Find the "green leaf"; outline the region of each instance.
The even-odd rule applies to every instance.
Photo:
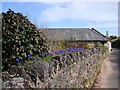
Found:
[[[33,45],[31,44],[28,45],[32,48],[33,48]]]
[[[31,49],[29,53],[32,55],[33,55],[33,53]]]
[[[22,56],[27,57],[27,54],[26,53],[22,53]]]
[[[18,50],[16,54],[19,55],[20,54]]]

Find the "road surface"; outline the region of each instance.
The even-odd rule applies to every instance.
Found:
[[[116,49],[113,49],[106,59],[104,60],[101,70],[100,75],[99,75],[93,88],[119,88],[119,90],[120,90],[120,83],[117,82],[120,80],[120,65],[118,65],[118,62],[120,64],[120,50]]]

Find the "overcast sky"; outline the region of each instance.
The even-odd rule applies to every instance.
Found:
[[[68,0],[65,2],[63,0],[60,2],[54,2],[55,0],[52,2],[26,2],[28,1],[24,2],[13,2],[6,2],[11,0],[7,0],[7,1],[2,2],[2,11],[5,12],[10,8],[16,12],[20,12],[24,15],[28,16],[29,19],[39,27],[49,27],[47,28],[54,27],[62,27],[60,28],[67,27],[71,27],[88,28],[94,28],[96,29],[105,35],[106,31],[110,32],[109,33],[109,35],[117,35],[118,33],[118,4],[117,0],[113,2],[114,1],[110,0],[112,2],[103,2],[98,0],[98,2],[75,2],[68,2]],[[21,0],[19,1],[23,1],[25,0]],[[82,1],[84,0],[80,0]]]

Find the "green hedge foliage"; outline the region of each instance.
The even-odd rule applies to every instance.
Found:
[[[45,36],[42,33],[42,32],[37,31],[37,27],[28,20],[27,17],[22,15],[22,13],[16,13],[13,11],[9,9],[6,13],[2,12],[2,65],[4,65],[3,70],[7,70],[11,65],[17,65],[16,59],[18,58],[19,59],[24,61],[22,62],[26,62],[28,60],[28,56],[29,54],[33,56],[38,55],[38,56],[42,56],[42,53],[47,52],[48,52],[48,50]]]

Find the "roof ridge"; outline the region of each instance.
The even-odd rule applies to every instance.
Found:
[[[95,31],[98,35],[99,34],[103,36],[103,37],[107,38],[107,37],[95,29],[93,28],[89,30]]]
[[[87,29],[91,29],[89,28],[38,28],[38,30],[65,30],[63,29],[70,30],[75,30],[78,29],[76,30]]]

